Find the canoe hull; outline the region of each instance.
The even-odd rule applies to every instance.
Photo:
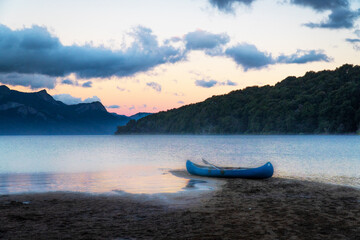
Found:
[[[255,168],[231,169],[217,169],[210,167],[198,165],[194,163],[187,159],[186,165],[187,171],[191,174],[200,176],[211,177],[234,178],[238,178],[259,179],[263,179],[272,177],[274,170],[272,164],[269,162],[260,167]]]

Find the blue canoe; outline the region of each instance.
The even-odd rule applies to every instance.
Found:
[[[213,177],[236,178],[240,178],[261,179],[268,178],[272,177],[274,170],[272,164],[269,162],[262,166],[255,168],[223,168],[217,169],[211,166],[207,166],[199,165],[194,163],[187,159],[186,166],[187,170],[190,174],[209,177]]]

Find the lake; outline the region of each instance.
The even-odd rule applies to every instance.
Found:
[[[201,157],[216,165],[252,167],[261,165],[269,161],[273,162],[276,177],[302,179],[351,186],[360,188],[360,136],[315,136],[299,135],[295,136],[281,135],[158,135],[122,135],[120,136],[0,136],[0,194],[7,194],[28,192],[71,191],[98,193],[124,192],[133,193],[167,193],[183,191],[192,187],[190,180],[173,176],[169,171],[173,169],[185,169],[185,161],[189,159],[201,164]],[[198,189],[209,190],[209,186],[198,184]]]

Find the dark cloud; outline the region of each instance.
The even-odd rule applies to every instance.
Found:
[[[290,3],[297,5],[299,5],[305,7],[310,7],[318,11],[332,10],[338,8],[348,8],[349,6],[349,1],[347,0],[290,0]]]
[[[53,95],[53,98],[64,103],[69,105],[83,103],[89,103],[98,101],[100,102],[101,100],[96,96],[90,97],[92,98],[87,98],[84,100],[83,100],[80,98],[74,97],[69,94],[59,94],[57,95]]]
[[[237,86],[238,84],[237,83],[230,80],[226,80],[228,81],[224,82],[224,85],[233,86]]]
[[[225,50],[225,55],[233,59],[237,64],[242,66],[245,71],[249,69],[260,69],[265,67],[271,64],[274,64],[274,60],[271,55],[271,54],[264,52],[259,51],[254,45],[243,43],[229,48]]]
[[[350,43],[359,43],[360,41],[360,39],[353,39],[347,38],[346,41]]]
[[[230,40],[229,36],[228,35],[223,33],[221,34],[214,34],[206,31],[198,30],[196,31],[187,33],[184,37],[184,38],[186,45],[186,49],[189,50],[208,50],[217,48],[221,46],[222,45],[227,44]]]
[[[290,55],[281,55],[277,58],[273,58],[271,54],[264,52],[258,50],[254,45],[243,43],[229,48],[225,50],[225,55],[231,58],[246,71],[250,69],[259,69],[267,67],[268,65],[280,63],[293,64],[306,64],[304,63],[323,61],[328,62],[333,60],[325,54],[322,50],[299,50],[295,53]]]
[[[107,108],[118,109],[121,107],[118,105],[109,105],[111,106],[107,106]]]
[[[218,84],[218,82],[214,80],[209,80],[207,81],[203,79],[199,80],[197,80],[195,81],[195,85],[198,86],[206,88],[210,88],[216,86],[214,85]]]
[[[277,58],[276,62],[279,63],[283,63],[294,64],[292,63],[300,64],[304,64],[310,62],[320,62],[318,61],[330,62],[332,59],[327,56],[327,55],[322,52],[324,51],[309,50],[311,51],[298,50],[295,54],[289,55],[281,55]]]
[[[8,73],[4,74],[0,74],[0,83],[7,84],[15,86],[22,86],[29,87],[32,89],[45,88],[52,89],[55,87],[56,83],[56,78],[38,74],[27,74],[11,73]],[[1,52],[0,57],[0,59],[2,54]]]
[[[78,83],[69,79],[64,79],[60,82],[63,84],[68,85],[78,85]]]
[[[327,11],[331,11],[331,12],[327,19],[319,23],[314,23],[312,22],[304,24],[306,26],[312,28],[326,28],[331,29],[350,28],[354,28],[354,23],[356,19],[360,17],[360,10],[352,11],[350,8],[350,0],[287,0],[288,3],[299,6],[303,7],[307,7],[319,12]],[[257,0],[208,0],[212,6],[217,8],[221,11],[225,12],[230,13],[234,11],[234,4],[239,4],[250,5]]]
[[[221,11],[229,13],[234,11],[234,4],[238,4],[251,5],[252,1],[253,2],[257,0],[209,0],[210,4],[214,7],[218,8]]]
[[[328,17],[329,18],[319,23],[311,23],[303,24],[306,26],[312,28],[323,28],[336,29],[345,28],[349,29],[354,27],[354,23],[356,20],[360,15],[360,10],[354,11],[351,10],[346,8],[336,8],[338,9],[333,9],[331,13]]]
[[[146,83],[146,85],[154,89],[155,91],[160,92],[161,92],[162,88],[161,85],[155,82],[150,82]]]
[[[332,29],[349,28],[353,28],[356,20],[360,15],[360,10],[353,11],[350,9],[350,5],[349,0],[290,0],[290,3],[301,6],[305,7],[309,7],[317,11],[321,12],[329,10],[331,11],[327,19],[319,23],[308,23],[303,25],[312,28],[325,28]]]
[[[84,84],[79,84],[78,81],[73,81],[69,79],[65,79],[61,81],[62,84],[76,86],[80,86],[86,88],[91,88],[93,83],[92,81],[88,81],[83,83]]]
[[[349,0],[288,0],[288,2],[292,4],[297,5],[304,7],[309,7],[317,11],[334,10],[332,9],[341,8],[349,8]],[[232,12],[234,9],[234,4],[238,3],[239,4],[250,5],[257,0],[208,0],[212,6],[213,6],[224,12]]]
[[[87,88],[91,88],[92,86],[92,82],[90,81],[88,81],[84,83],[83,82],[82,87]]]
[[[170,63],[174,63],[185,58],[184,52],[171,46],[167,45],[159,46],[157,39],[148,28],[140,27],[136,28],[132,34],[134,41],[127,49],[115,51],[101,47],[96,47],[88,45],[80,46],[76,45],[66,46],[62,45],[58,38],[50,34],[46,28],[37,26],[14,31],[4,25],[0,25],[0,72],[5,73],[34,73],[52,76],[64,76],[74,72],[77,77],[84,78],[100,77],[103,78],[114,76],[120,77],[133,75],[139,72],[145,72],[161,64]]]

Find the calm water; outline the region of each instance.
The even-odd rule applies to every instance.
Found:
[[[192,186],[192,182],[186,179],[176,177],[168,172],[172,169],[184,169],[186,159],[190,159],[200,163],[202,157],[218,165],[251,167],[261,165],[268,161],[273,163],[275,170],[275,176],[318,181],[360,187],[360,136],[195,136],[191,135],[183,136],[143,136],[0,136],[0,194],[27,192],[62,191],[103,192],[156,193],[167,192],[177,192]]]

